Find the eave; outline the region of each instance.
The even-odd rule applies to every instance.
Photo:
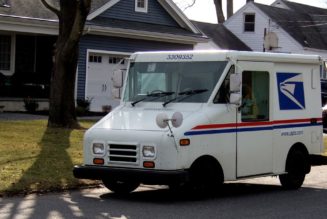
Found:
[[[43,19],[24,17],[6,15],[0,14],[0,30],[3,31],[19,32],[26,33],[44,34],[49,35],[58,35],[58,20]]]
[[[86,34],[102,35],[109,36],[121,37],[125,38],[138,39],[167,42],[186,44],[192,44],[209,42],[209,39],[205,37],[200,36],[196,37],[197,36],[178,35],[166,33],[152,32],[146,31],[134,30],[119,28],[102,27],[94,26],[86,26]]]

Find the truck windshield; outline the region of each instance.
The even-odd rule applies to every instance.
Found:
[[[137,103],[142,101],[147,102],[179,102],[202,103],[207,102],[214,88],[222,74],[227,64],[227,61],[209,61],[205,62],[139,62],[131,63],[128,75],[124,96],[124,102],[134,102],[133,106]],[[179,97],[179,95],[184,95],[190,93],[187,98]],[[200,90],[202,92],[193,92]]]

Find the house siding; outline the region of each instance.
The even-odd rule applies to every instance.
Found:
[[[284,31],[282,29],[278,28],[279,29],[273,29],[272,32],[276,33],[276,34],[278,38],[278,47],[270,51],[274,52],[293,53],[303,53],[303,50],[301,46],[292,38]]]
[[[232,17],[224,24],[226,27],[228,29],[254,51],[263,51],[264,35],[264,30],[269,24],[267,19],[255,7],[248,5],[248,6],[239,11],[239,12]],[[243,28],[244,18],[244,14],[255,14],[255,31],[253,32],[244,32]]]
[[[278,37],[278,47],[270,51],[273,52],[298,53],[304,53],[302,47],[282,29],[268,18],[263,12],[253,5],[250,4],[242,9],[227,21],[224,25],[248,46],[254,51],[264,51],[264,31],[270,31],[275,33]],[[255,13],[255,32],[243,32],[243,22],[244,14],[249,13]]]
[[[99,17],[109,18],[114,19],[129,20],[127,21],[141,22],[155,24],[179,27],[177,23],[167,12],[160,4],[157,0],[148,0],[148,13],[140,12],[135,12],[135,0],[121,0],[116,4],[106,11],[99,15]]]
[[[87,50],[93,50],[110,51],[132,53],[138,51],[157,51],[180,50],[192,50],[194,45],[161,42],[141,40],[133,40],[125,38],[111,37],[91,35],[87,35],[82,38],[80,42],[79,53],[78,69],[77,88],[77,99],[85,99],[86,74]]]

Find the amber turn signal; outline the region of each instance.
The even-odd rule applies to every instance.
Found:
[[[180,146],[186,146],[190,145],[190,139],[180,139]]]
[[[104,163],[104,159],[100,158],[94,158],[93,160],[93,164],[99,165],[103,165]]]

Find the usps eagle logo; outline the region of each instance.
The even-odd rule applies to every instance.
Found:
[[[298,73],[277,73],[277,82],[279,98],[279,102],[280,110],[301,110],[305,109],[305,104],[304,89],[303,78],[302,74]]]

